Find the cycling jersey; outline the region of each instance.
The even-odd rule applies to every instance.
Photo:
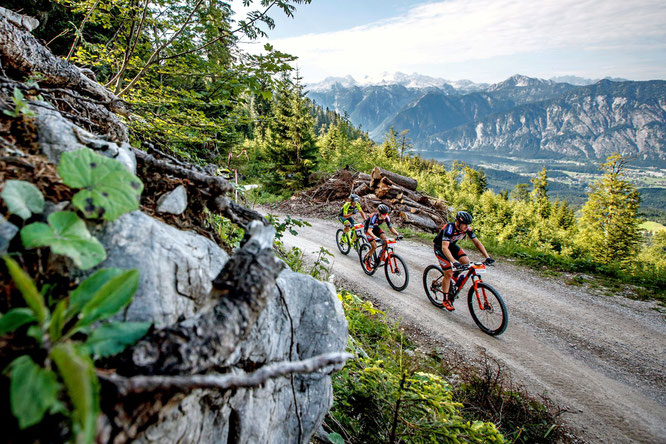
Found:
[[[376,213],[372,213],[364,223],[366,232],[377,227],[383,223],[385,223],[390,229],[392,226],[389,215],[385,215],[382,219],[379,214],[379,213],[375,212]]]
[[[352,202],[346,202],[343,206],[340,211],[339,216],[343,216],[344,214],[348,214],[354,212],[354,210],[358,211],[362,211],[359,201],[355,203],[355,209],[352,209]]]
[[[451,244],[454,244],[458,241],[464,239],[467,235],[471,239],[477,238],[473,231],[469,226],[466,231],[461,231],[457,229],[454,222],[451,223],[449,223],[442,228],[434,240],[434,244],[436,249],[441,249],[441,245],[443,241],[447,241]]]

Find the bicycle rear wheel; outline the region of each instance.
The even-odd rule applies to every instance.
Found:
[[[359,252],[359,258],[363,271],[368,275],[373,275],[376,271],[379,260],[376,251],[373,253],[373,257],[370,260],[370,267],[364,263],[364,257],[368,254],[371,249],[371,245],[368,243],[361,245]]]
[[[339,250],[342,254],[347,255],[349,252],[351,248],[348,237],[347,239],[346,237],[343,229],[338,229],[336,233],[336,243]]]
[[[506,330],[508,323],[508,313],[503,300],[498,292],[491,286],[480,281],[476,287],[473,286],[468,293],[468,307],[474,321],[483,332],[492,336],[500,335]]]
[[[443,302],[446,296],[442,289],[442,283],[444,279],[443,271],[436,265],[430,265],[424,270],[423,277],[423,284],[426,295],[432,304],[439,308],[443,308]]]
[[[389,261],[385,265],[385,273],[387,281],[394,290],[401,291],[405,289],[409,282],[409,275],[407,266],[403,259],[396,254],[391,254]]]

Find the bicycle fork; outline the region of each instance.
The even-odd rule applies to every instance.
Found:
[[[481,287],[481,291],[483,295],[483,303],[479,295],[479,289],[478,284],[483,282],[480,277],[476,279],[473,279],[473,286],[478,305],[480,310],[492,309],[488,301],[485,287]]]

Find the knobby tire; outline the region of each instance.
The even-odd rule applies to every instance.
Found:
[[[405,289],[409,282],[409,274],[407,266],[403,259],[397,254],[392,254],[390,260],[393,264],[394,271],[391,270],[391,264],[387,263],[384,265],[386,278],[388,282],[393,289],[397,291],[401,291]],[[399,281],[394,283],[393,279],[394,280],[404,275],[404,282]]]
[[[478,282],[476,289],[473,285],[468,292],[468,307],[472,317],[477,326],[485,333],[494,336],[502,334],[506,329],[508,325],[508,312],[501,296],[493,287],[483,282]],[[484,306],[482,310],[479,304],[477,295]],[[484,297],[484,290],[487,300],[486,304]]]

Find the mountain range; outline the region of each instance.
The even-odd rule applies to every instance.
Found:
[[[407,130],[415,151],[428,152],[431,158],[439,152],[456,151],[472,151],[482,154],[521,156],[531,158],[557,158],[598,161],[615,152],[631,155],[636,161],[666,167],[666,82],[657,80],[642,82],[604,79],[598,81],[573,77],[546,80],[517,75],[495,84],[479,84],[469,81],[454,82],[416,74],[410,75],[396,73],[357,81],[350,76],[342,78],[330,78],[318,84],[307,86],[308,97],[321,106],[347,114],[351,122],[368,132],[374,140],[381,142],[391,127],[397,132]]]

